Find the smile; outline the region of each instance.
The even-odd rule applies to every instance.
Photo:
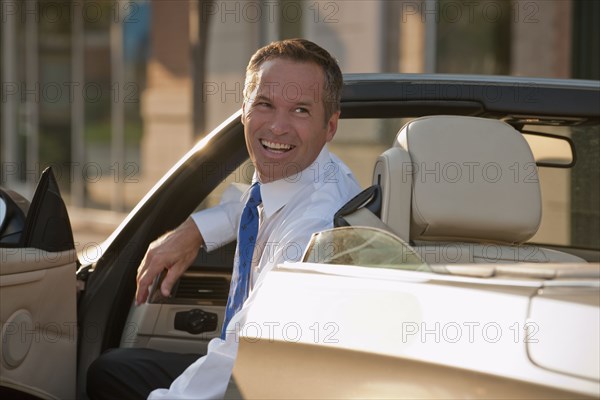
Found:
[[[267,150],[278,153],[284,153],[291,150],[295,147],[294,145],[278,143],[273,142],[262,139],[261,138],[260,142],[263,147]]]

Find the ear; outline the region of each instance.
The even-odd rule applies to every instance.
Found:
[[[241,120],[242,124],[245,125],[246,113],[246,106],[247,104],[245,100],[242,105],[242,109]]]
[[[333,114],[332,115],[327,123],[327,125],[326,142],[330,142],[333,138],[337,130],[338,122],[340,114],[340,111],[338,111]]]

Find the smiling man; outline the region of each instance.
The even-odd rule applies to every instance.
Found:
[[[187,356],[158,352],[146,349],[118,349],[101,356],[88,370],[88,393],[92,399],[121,398],[145,398],[151,390],[150,399],[219,398],[225,393],[237,351],[236,333],[244,322],[246,311],[267,272],[280,262],[299,261],[312,233],[332,227],[333,213],[360,191],[360,187],[345,164],[329,152],[326,145],[334,137],[339,119],[342,75],[337,63],[326,50],[307,40],[291,39],[272,43],[258,50],[251,59],[247,68],[242,120],[247,148],[256,170],[251,188],[238,200],[225,202],[216,207],[194,214],[179,227],[151,244],[138,271],[136,301],[139,305],[147,300],[149,287],[163,270],[168,270],[160,288],[163,295],[168,296],[174,284],[194,260],[199,249],[203,246],[210,251],[237,238],[238,242],[234,264],[231,285],[221,337],[210,342],[208,354],[187,367],[194,360]]]
[[[275,58],[262,63],[256,73],[250,75],[251,79],[246,86],[250,90],[249,97],[243,107],[243,119],[247,147],[251,158],[258,172],[259,181],[266,183],[286,178],[291,174],[296,174],[306,169],[316,160],[324,145],[332,139],[336,131],[339,115],[339,111],[327,110],[322,100],[324,72],[317,64],[306,62],[299,62],[282,58]]]

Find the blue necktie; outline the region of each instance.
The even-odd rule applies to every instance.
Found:
[[[238,235],[238,278],[236,282],[232,280],[226,308],[225,318],[222,329],[221,338],[225,339],[227,326],[232,317],[241,309],[243,304],[249,293],[249,282],[253,255],[259,223],[258,209],[257,208],[262,202],[260,191],[260,183],[253,184],[250,190],[250,196],[246,203],[241,217]]]

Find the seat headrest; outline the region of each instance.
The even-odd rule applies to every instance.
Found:
[[[451,116],[431,116],[413,120],[404,126],[397,135],[395,146],[405,149],[410,154],[411,164],[412,182],[410,236],[412,240],[440,240],[487,241],[513,244],[526,241],[536,233],[541,219],[541,196],[536,165],[529,146],[521,134],[509,125],[500,121],[473,117]]]

